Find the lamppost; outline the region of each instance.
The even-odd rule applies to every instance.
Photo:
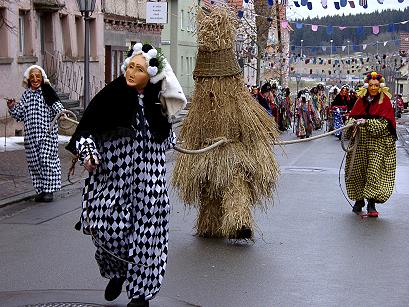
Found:
[[[333,39],[331,39],[330,42],[330,55],[331,65],[332,63],[332,52],[333,48],[332,47],[333,43]]]
[[[348,60],[350,57],[350,44],[349,46],[350,41],[348,39],[347,41],[347,45],[348,43],[347,48]]]
[[[301,39],[301,48],[300,55],[302,59],[303,56],[303,39]]]
[[[90,16],[93,12],[95,8],[95,0],[77,0],[77,3],[79,10],[84,18],[85,23],[85,27],[84,32],[85,32],[84,39],[85,37],[84,50],[84,110],[89,103],[89,73],[89,26]]]
[[[240,67],[241,67],[242,70],[244,66],[244,60],[240,55],[242,51],[243,45],[245,39],[243,34],[242,33],[238,33],[240,34],[237,34],[235,46],[236,56]]]

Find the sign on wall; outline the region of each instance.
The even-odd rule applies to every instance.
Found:
[[[165,24],[167,23],[167,2],[147,2],[146,5],[146,23]]]

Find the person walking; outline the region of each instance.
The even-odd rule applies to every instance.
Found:
[[[397,140],[396,127],[396,122],[392,105],[390,101],[391,95],[385,85],[385,81],[381,74],[373,72],[366,76],[364,86],[358,93],[358,99],[355,104],[350,113],[350,121],[355,120],[359,126],[355,129],[359,129],[359,138],[355,155],[351,151],[347,155],[345,169],[345,181],[348,195],[350,199],[355,200],[353,208],[353,212],[360,213],[365,205],[365,200],[367,200],[367,215],[370,217],[378,217],[378,213],[375,206],[378,202],[380,204],[386,202],[392,194],[394,185],[396,168],[396,148],[395,141]],[[346,136],[351,136],[353,133],[350,128]]]
[[[24,92],[19,103],[12,99],[7,99],[7,105],[11,116],[18,121],[24,123],[24,143],[29,172],[37,195],[34,201],[41,202],[51,202],[53,199],[53,193],[61,189],[61,167],[58,152],[58,125],[50,126],[54,117],[64,109],[57,94],[51,86],[44,70],[40,66],[32,65],[25,72],[23,78],[23,85],[27,88]]]
[[[77,156],[89,173],[89,177],[85,180],[82,198],[82,214],[77,229],[83,228],[84,234],[90,234],[97,249],[95,255],[101,275],[109,280],[105,290],[105,300],[114,301],[120,295],[124,282],[129,300],[128,307],[147,306],[159,291],[163,281],[167,262],[170,207],[166,184],[165,152],[175,144],[175,138],[170,121],[173,115],[187,104],[181,87],[165,57],[149,44],[136,43],[121,68],[123,74],[105,87],[92,99],[66,148]]]

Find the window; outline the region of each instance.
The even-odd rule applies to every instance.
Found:
[[[18,32],[19,42],[19,51],[22,55],[24,51],[24,17],[25,16],[21,15],[19,17],[19,28]]]
[[[61,15],[60,18],[62,33],[63,46],[64,54],[67,56],[72,56],[71,36],[69,24],[69,19],[67,15]]]
[[[76,32],[77,50],[77,56],[79,57],[83,57],[84,55],[84,33],[82,17],[76,16],[75,19]]]
[[[403,84],[399,84],[399,88],[398,93],[402,94],[403,92]]]
[[[6,8],[0,8],[0,23],[4,26],[0,26],[0,39],[2,46],[2,48],[0,48],[0,57],[7,57],[8,55],[8,41],[7,28],[5,24],[7,21],[7,12]]]
[[[92,58],[96,58],[97,56],[97,38],[96,23],[96,19],[91,19],[90,22],[89,27],[90,25],[90,55]]]
[[[185,57],[181,56],[181,63],[180,61],[181,65],[181,76],[185,75],[184,74],[184,58]]]
[[[184,30],[184,17],[185,19],[184,14],[184,10],[181,10],[180,19],[180,29],[183,30]]]
[[[31,27],[30,16],[29,11],[20,10],[19,13],[18,34],[18,41],[19,51],[20,55],[32,55],[33,53],[32,43],[31,38]]]

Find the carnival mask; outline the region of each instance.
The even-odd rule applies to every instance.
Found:
[[[375,96],[379,94],[380,86],[380,81],[379,81],[376,79],[372,79],[368,81],[368,91],[370,96]]]
[[[138,90],[144,89],[149,81],[149,76],[147,70],[147,65],[145,57],[142,55],[135,55],[130,61],[126,69],[125,74],[126,81],[128,86],[132,87]]]
[[[34,68],[30,71],[29,76],[29,83],[32,90],[36,90],[41,86],[43,79],[42,74],[40,70],[36,68]]]

